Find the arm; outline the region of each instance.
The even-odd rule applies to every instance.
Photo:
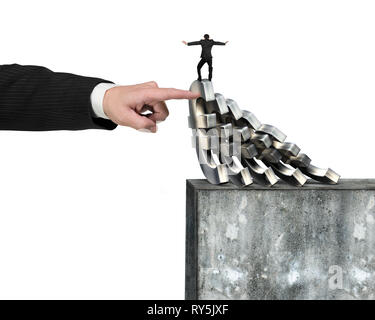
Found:
[[[97,84],[109,82],[105,80],[96,78],[86,77],[65,73],[53,72],[47,68],[36,66],[23,66],[16,64],[0,66],[0,130],[18,130],[35,131],[58,130],[103,129],[114,129],[117,125],[111,121],[106,119],[95,117],[90,100],[90,95]]]
[[[214,45],[225,45],[229,42],[227,40],[224,44],[224,42],[214,41]]]
[[[190,46],[195,45],[199,45],[202,43],[199,41],[195,41],[191,42],[188,42],[187,45]]]
[[[118,125],[128,126],[137,129],[145,129],[152,132],[157,132],[157,122],[165,120],[169,113],[165,101],[171,99],[194,99],[200,96],[189,91],[170,88],[161,88],[153,81],[135,85],[121,86],[110,86],[106,80],[81,76],[65,73],[55,73],[45,67],[13,65],[0,65],[0,130],[13,130],[36,131],[60,130],[103,129],[113,129]],[[144,111],[152,111],[148,115],[144,115]]]

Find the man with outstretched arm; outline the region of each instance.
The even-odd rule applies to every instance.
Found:
[[[201,55],[201,59],[197,65],[198,79],[200,81],[202,80],[201,73],[201,69],[205,63],[207,63],[209,68],[209,78],[208,78],[211,82],[212,78],[212,73],[213,69],[212,64],[212,56],[211,51],[213,46],[216,45],[225,45],[229,42],[228,41],[224,42],[215,41],[211,39],[210,38],[208,34],[205,34],[203,39],[199,41],[195,41],[191,42],[182,41],[184,44],[189,46],[196,45],[201,45],[202,49]]]

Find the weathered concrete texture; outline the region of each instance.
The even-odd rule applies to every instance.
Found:
[[[337,185],[325,185],[309,182],[302,189],[281,183],[271,188],[254,185],[240,189],[232,185],[218,186],[211,185],[204,180],[187,180],[187,222],[186,299],[375,299],[375,180],[343,180]]]

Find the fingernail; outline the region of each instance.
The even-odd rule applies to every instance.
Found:
[[[142,129],[138,129],[138,131],[146,133],[152,133],[152,131],[148,129],[144,129],[146,128]]]
[[[138,129],[138,131],[148,133],[153,133],[157,132],[157,126],[153,126],[153,127]]]

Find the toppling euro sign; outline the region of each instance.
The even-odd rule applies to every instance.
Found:
[[[279,129],[271,125],[263,124],[249,111],[241,110],[235,101],[231,99],[227,99],[221,94],[214,92],[212,82],[208,80],[196,80],[191,84],[190,91],[199,93],[201,97],[189,101],[189,126],[193,131],[193,147],[195,147],[201,168],[208,181],[213,184],[225,183],[229,181],[239,186],[245,186],[255,182],[262,185],[271,186],[281,180],[296,186],[303,186],[309,177],[317,181],[330,184],[338,183],[340,176],[330,168],[325,169],[319,168],[311,164],[311,159],[305,154],[300,152],[300,148],[294,143],[286,142],[286,135]]]

